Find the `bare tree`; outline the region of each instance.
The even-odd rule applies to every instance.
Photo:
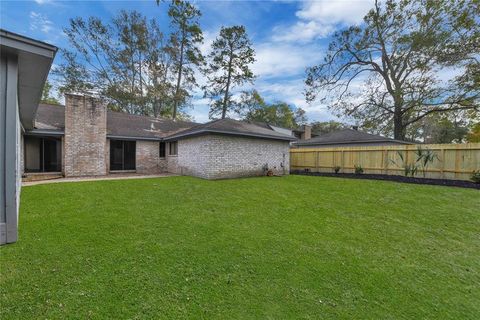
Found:
[[[478,111],[480,94],[480,67],[478,54],[480,39],[479,22],[480,10],[478,1],[450,0],[388,0],[381,4],[376,0],[375,7],[365,16],[363,24],[335,33],[331,42],[324,62],[307,70],[306,87],[306,99],[310,102],[318,98],[328,101],[333,109],[343,115],[355,118],[367,127],[392,127],[395,139],[405,139],[408,127],[431,114],[471,109]],[[448,79],[441,79],[440,72],[455,69],[460,73]],[[360,81],[362,86],[352,87]]]

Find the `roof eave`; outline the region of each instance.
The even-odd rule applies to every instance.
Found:
[[[32,130],[25,130],[25,132],[24,134],[28,136],[64,136],[64,132],[63,130],[49,129],[34,129]]]
[[[199,130],[194,132],[190,132],[185,134],[177,134],[170,136],[164,138],[165,141],[170,141],[184,139],[190,137],[203,135],[208,134],[218,134],[238,136],[257,138],[267,139],[271,140],[292,141],[296,141],[297,139],[293,137],[289,137],[287,136],[283,137],[270,135],[266,135],[250,133],[245,133],[220,130],[206,129],[204,130]]]
[[[106,137],[107,139],[111,139],[116,140],[114,139],[121,140],[134,140],[153,141],[163,141],[163,138],[157,137],[149,137],[135,136],[121,135],[117,135],[107,134]]]
[[[0,30],[0,43],[2,51],[10,55],[16,55],[18,62],[18,101],[21,123],[26,130],[33,129],[35,115],[41,96],[43,87],[46,80],[54,58],[58,48],[52,45],[26,37],[1,29]]]

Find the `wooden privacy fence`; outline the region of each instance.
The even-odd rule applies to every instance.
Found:
[[[448,179],[469,180],[474,170],[480,170],[480,143],[472,143],[468,144],[436,144],[381,146],[349,147],[321,148],[291,148],[290,153],[290,166],[292,171],[308,169],[312,172],[334,172],[334,167],[340,167],[340,173],[353,173],[356,165],[360,165],[366,174],[404,175],[404,168],[406,164],[414,164],[417,158],[415,152],[419,148],[432,150],[436,155],[434,161],[429,163],[425,171],[425,177],[429,178]],[[415,176],[423,178],[423,173],[420,167]]]

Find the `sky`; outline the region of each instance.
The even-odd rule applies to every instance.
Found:
[[[310,121],[319,121],[338,120],[319,100],[309,104],[305,100],[304,89],[305,69],[322,61],[332,35],[337,30],[349,25],[361,23],[363,17],[372,6],[374,0],[268,1],[193,1],[202,12],[200,21],[205,40],[201,48],[204,53],[208,53],[209,48],[222,26],[244,25],[256,51],[256,62],[251,66],[256,78],[253,87],[269,102],[284,101],[295,107],[304,108]],[[0,0],[0,28],[55,45],[60,48],[68,48],[68,42],[61,29],[68,26],[69,18],[95,16],[107,22],[121,10],[136,10],[149,18],[155,18],[167,34],[169,22],[166,14],[168,1],[158,7],[155,0],[143,1],[63,1],[47,0],[25,1],[8,1]],[[192,100],[192,106],[186,110],[198,122],[208,122],[208,100],[202,98],[201,92],[197,89]],[[60,64],[63,58],[58,53],[53,64]]]

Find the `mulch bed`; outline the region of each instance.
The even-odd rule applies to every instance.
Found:
[[[436,179],[422,178],[408,177],[396,175],[370,174],[337,173],[339,174],[332,173],[312,172],[308,172],[302,171],[296,170],[298,171],[292,171],[291,174],[314,176],[334,177],[343,178],[363,179],[382,180],[399,182],[406,183],[421,184],[434,185],[449,186],[466,188],[479,189],[480,191],[480,185],[470,181],[458,180]]]

